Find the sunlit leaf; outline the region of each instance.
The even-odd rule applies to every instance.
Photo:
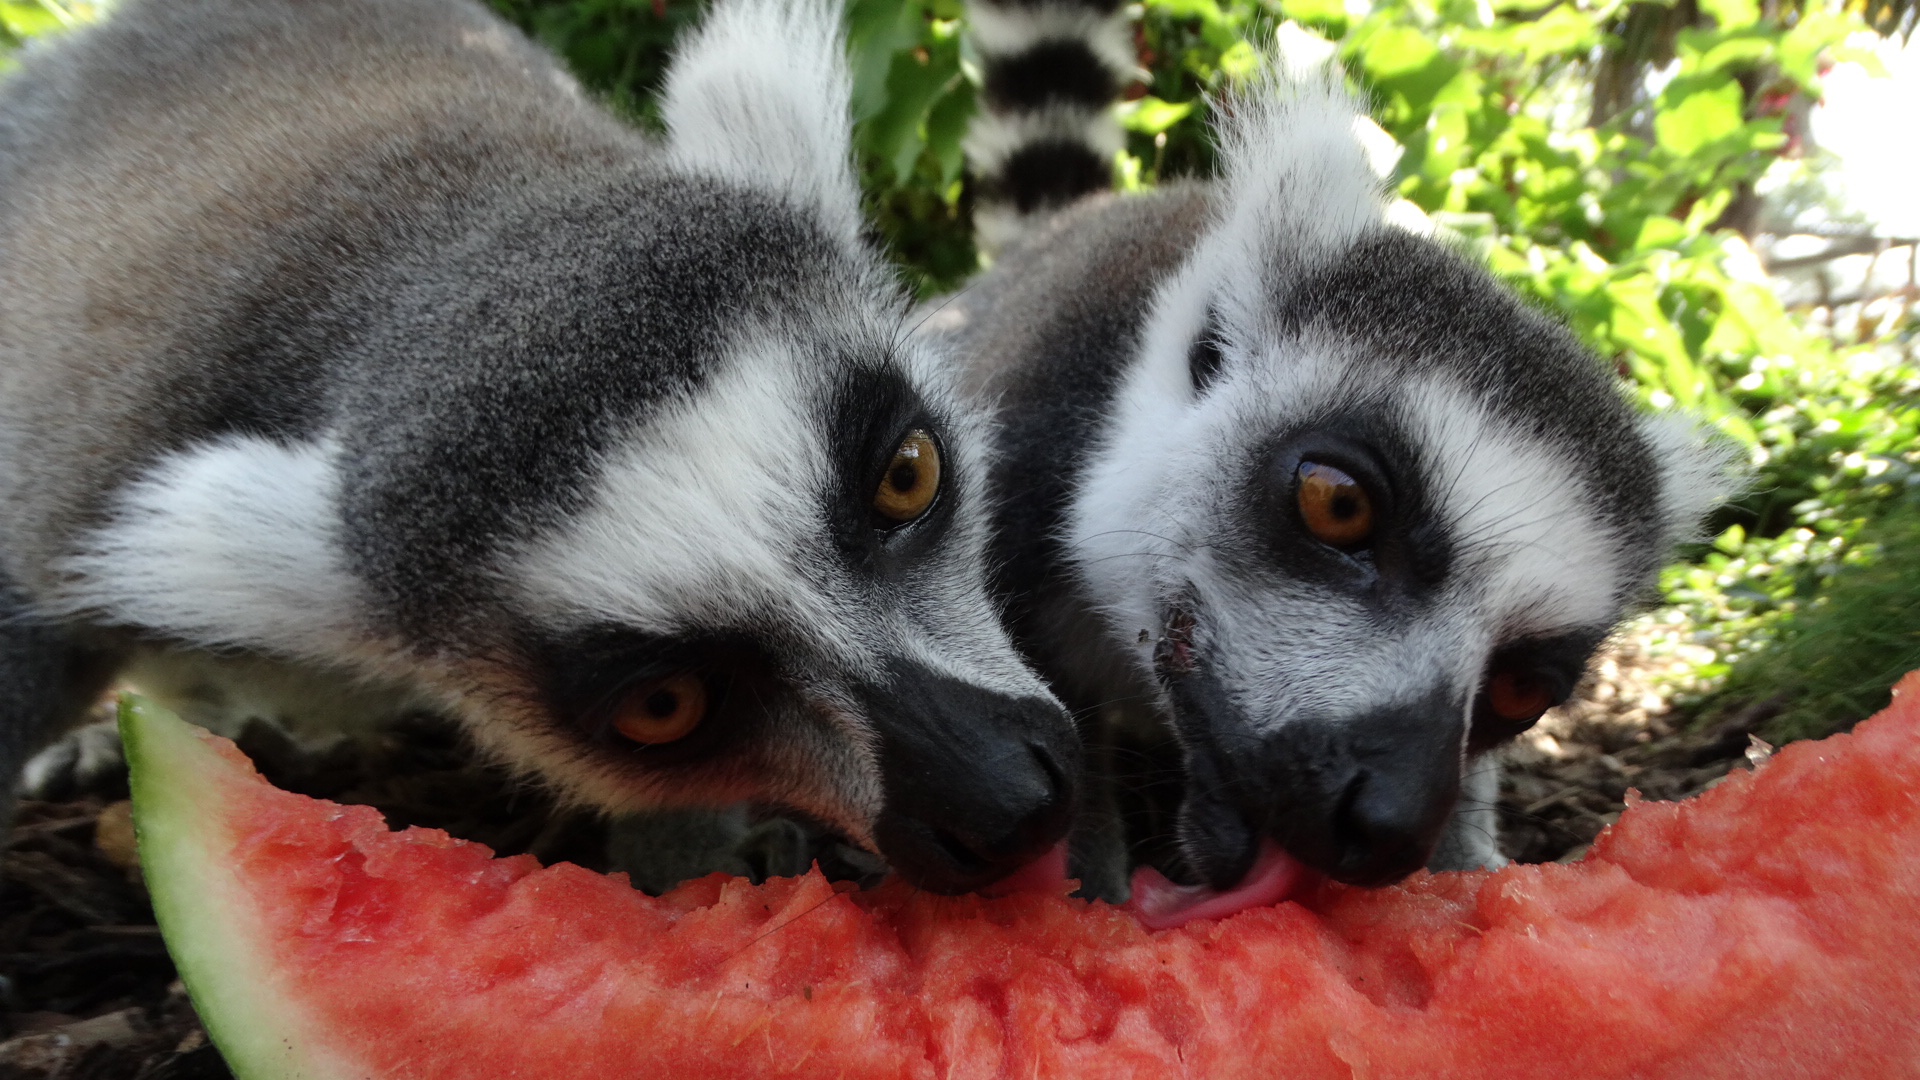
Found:
[[[1742,125],[1742,91],[1737,83],[1729,79],[1709,88],[1695,90],[1681,98],[1673,107],[1661,109],[1654,117],[1654,128],[1658,145],[1683,157],[1738,132]]]
[[[1721,29],[1728,30],[1750,26],[1760,18],[1760,9],[1756,0],[1699,0],[1701,8],[1712,16]]]
[[[1150,95],[1122,105],[1116,110],[1122,124],[1126,129],[1151,135],[1162,132],[1187,116],[1197,104],[1193,101],[1170,103]]]

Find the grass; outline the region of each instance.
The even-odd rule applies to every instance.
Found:
[[[1772,742],[1821,736],[1850,727],[1889,703],[1889,688],[1902,674],[1920,667],[1920,500],[1909,496],[1864,530],[1858,547],[1869,556],[1836,572],[1827,590],[1784,619],[1773,638],[1736,664],[1715,699],[1721,713],[1743,704],[1778,697],[1784,706],[1762,729],[1762,736]]]

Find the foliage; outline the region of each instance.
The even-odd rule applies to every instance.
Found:
[[[581,82],[599,94],[609,105],[649,126],[658,126],[654,100],[662,84],[673,42],[679,33],[698,22],[703,6],[683,0],[672,4],[657,0],[490,0],[494,9],[561,56]]]
[[[855,149],[870,218],[921,294],[950,290],[978,268],[963,198],[961,136],[973,111],[976,81],[962,70],[961,0],[848,0],[847,25],[852,72]],[[647,124],[657,124],[653,101],[663,78],[675,35],[698,20],[704,4],[697,0],[491,0],[497,10],[561,55],[584,84],[621,110]]]
[[[1888,688],[1903,673],[1920,667],[1920,499],[1905,499],[1861,531],[1827,589],[1812,599],[1761,649],[1735,662],[1718,699],[1721,703],[1777,700],[1783,708],[1762,730],[1772,742],[1819,735],[1862,719],[1889,703]]]
[[[13,64],[9,54],[31,38],[79,25],[94,18],[98,7],[94,0],[0,0],[0,74]]]

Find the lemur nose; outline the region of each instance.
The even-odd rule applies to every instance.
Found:
[[[1344,882],[1364,886],[1382,885],[1398,880],[1424,865],[1438,831],[1436,820],[1443,822],[1454,798],[1450,791],[1441,796],[1428,785],[1411,784],[1389,774],[1362,769],[1355,774],[1340,797],[1332,824],[1338,857],[1331,874]]]
[[[1443,687],[1397,706],[1335,718],[1302,718],[1269,734],[1264,740],[1218,738],[1189,752],[1189,787],[1182,813],[1183,844],[1196,869],[1216,885],[1245,870],[1253,856],[1247,825],[1275,841],[1297,859],[1339,881],[1369,888],[1390,883],[1423,866],[1441,837],[1460,794],[1465,705]],[[1213,748],[1212,744],[1260,747],[1258,768]]]
[[[996,693],[902,662],[889,665],[892,678],[872,692],[873,721],[878,734],[885,803],[874,827],[875,842],[894,868],[917,885],[936,892],[959,893],[989,885],[1042,854],[1066,835],[1073,805],[1080,746],[1069,715],[1052,699]]]
[[[999,880],[1051,849],[1067,832],[1071,816],[1073,788],[1070,774],[1053,748],[1029,743],[1029,767],[1001,765],[991,783],[981,784],[976,773],[974,791],[965,793],[923,782],[914,785],[920,798],[891,799],[875,833],[881,848],[894,867],[923,888],[944,893],[970,892]],[[958,778],[965,782],[968,770],[960,769]]]
[[[1071,811],[1070,791],[1064,770],[1045,747],[1029,744],[1042,781],[1026,801],[1031,807],[1008,828],[998,828],[1018,812],[1017,807],[1009,812],[933,830],[941,845],[953,855],[956,866],[971,866],[991,875],[993,881],[1050,849],[1067,830]]]

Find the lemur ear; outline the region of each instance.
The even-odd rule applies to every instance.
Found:
[[[1231,91],[1213,103],[1222,167],[1213,228],[1204,247],[1242,269],[1220,299],[1229,308],[1257,309],[1289,291],[1291,283],[1347,250],[1366,233],[1384,227],[1388,199],[1367,151],[1365,132],[1370,124],[1364,104],[1346,89],[1337,68],[1293,70],[1278,57],[1269,57],[1265,70],[1245,87]]]
[[[1367,153],[1363,132],[1369,120],[1364,106],[1345,87],[1337,70],[1291,71],[1272,57],[1265,73],[1215,106],[1227,200],[1221,207],[1231,221],[1227,227],[1264,249],[1306,266],[1345,250],[1362,234],[1380,227],[1386,208],[1386,193]]]
[[[1741,494],[1747,483],[1739,447],[1695,417],[1682,413],[1665,411],[1641,416],[1638,427],[1660,472],[1660,507],[1668,545],[1696,539],[1708,513],[1721,504]]]
[[[673,59],[663,99],[671,159],[687,168],[779,194],[820,217],[834,237],[857,243],[860,235],[859,195],[850,165],[850,87],[839,28],[839,6],[820,0],[722,0]]]

